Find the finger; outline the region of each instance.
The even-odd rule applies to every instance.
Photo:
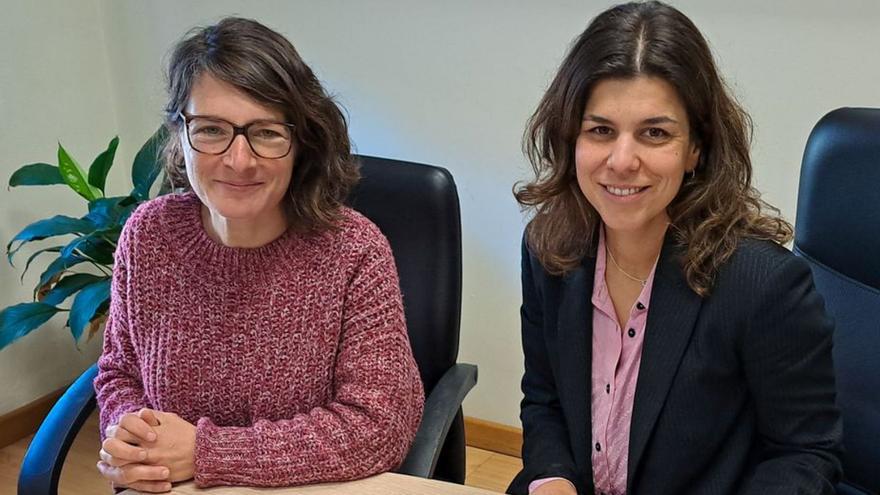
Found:
[[[143,420],[150,426],[160,426],[160,421],[158,415],[153,409],[143,408],[138,412],[138,416]]]
[[[138,461],[131,461],[116,457],[115,457],[102,448],[99,453],[99,456],[101,460],[109,465],[118,467],[133,463]]]
[[[156,466],[140,464],[131,464],[124,466],[113,466],[103,461],[99,461],[97,467],[103,476],[113,482],[119,484],[131,485],[133,483],[144,481],[163,481],[167,482],[170,474],[169,469],[163,466]]]
[[[132,445],[140,445],[145,440],[133,434],[124,428],[114,425],[107,428],[105,438],[115,438]]]
[[[120,421],[118,425],[137,437],[146,441],[155,441],[156,437],[156,433],[151,426],[136,414],[125,414]]]
[[[140,481],[169,481],[170,471],[167,467],[141,464],[132,464],[118,468],[123,471],[123,475],[126,483],[129,484]]]
[[[147,456],[147,451],[139,446],[132,445],[115,438],[107,438],[102,444],[102,451],[113,457],[118,459],[120,462],[109,464],[120,465],[130,462],[138,462],[146,460]]]
[[[169,492],[172,488],[172,483],[165,481],[141,481],[130,484],[129,488],[142,492],[157,493]]]

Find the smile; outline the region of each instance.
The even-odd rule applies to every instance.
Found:
[[[641,187],[637,186],[627,187],[621,187],[615,186],[603,185],[606,191],[615,196],[623,197],[630,196],[640,193],[648,188],[648,186]]]
[[[228,187],[240,189],[244,189],[261,185],[262,184],[258,182],[244,183],[238,183],[222,181],[217,181],[221,184]]]

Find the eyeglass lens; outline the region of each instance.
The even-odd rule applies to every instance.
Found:
[[[223,120],[200,117],[190,117],[187,123],[187,130],[190,143],[195,150],[203,153],[214,154],[221,154],[227,150],[235,136],[235,130],[232,124]],[[252,150],[259,156],[266,158],[279,158],[285,156],[290,150],[292,137],[290,128],[282,123],[257,121],[245,126],[245,136]]]

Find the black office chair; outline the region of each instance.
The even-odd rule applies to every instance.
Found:
[[[461,235],[458,196],[453,178],[445,168],[372,157],[361,156],[363,178],[350,196],[350,205],[369,218],[380,228],[391,244],[400,279],[409,334],[426,392],[424,417],[409,453],[397,472],[463,484],[465,473],[465,454],[464,431],[461,402],[477,380],[477,366],[457,363],[461,299]],[[54,406],[34,437],[23,461],[18,483],[19,495],[55,495],[64,460],[76,434],[95,407],[93,380],[98,370],[93,365],[77,379]]]
[[[794,251],[810,263],[817,289],[824,297],[828,312],[836,322],[833,351],[838,391],[837,401],[842,413],[844,453],[843,457],[844,479],[837,487],[839,495],[863,495],[880,493],[880,181],[880,109],[842,108],[829,113],[816,124],[807,142],[802,165],[798,198]]]

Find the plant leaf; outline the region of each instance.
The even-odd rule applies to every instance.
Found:
[[[68,322],[75,341],[78,341],[85,328],[95,315],[101,305],[109,300],[110,294],[110,278],[105,279],[88,285],[81,289],[74,299],[70,312]]]
[[[31,224],[26,227],[15,236],[7,245],[7,258],[12,265],[12,257],[25,243],[44,239],[50,237],[75,233],[83,234],[87,234],[95,231],[96,227],[93,223],[87,220],[74,218],[62,215],[57,215],[51,218],[38,221]],[[19,242],[19,245],[14,249],[10,249],[15,242]]]
[[[90,259],[103,265],[112,265],[114,261],[113,256],[115,248],[104,240],[101,236],[103,231],[99,231],[88,235],[79,237],[67,244],[61,251],[60,256],[68,258],[79,257]]]
[[[119,142],[118,136],[112,139],[106,150],[99,154],[89,167],[88,176],[88,183],[101,191],[102,195],[104,193],[107,175],[112,165]]]
[[[98,312],[101,314],[97,314],[89,323],[87,327],[88,331],[87,337],[87,341],[91,341],[94,336],[106,322],[108,316],[106,312],[102,313]]]
[[[73,294],[81,289],[85,286],[104,279],[108,279],[108,277],[84,273],[75,273],[67,276],[59,280],[55,285],[45,296],[41,301],[47,304],[56,305],[60,304]]]
[[[95,200],[99,195],[93,187],[86,180],[85,174],[79,165],[67,152],[59,142],[58,153],[59,169],[63,180],[70,188],[89,201]]]
[[[67,257],[60,256],[51,263],[41,275],[39,281],[34,290],[35,294],[53,278],[71,267],[86,261],[85,259],[77,256]]]
[[[41,254],[48,252],[61,252],[62,248],[61,246],[55,246],[47,248],[41,249],[32,254],[28,259],[25,266],[20,279],[20,282],[23,282],[23,279],[27,271],[33,260]]]
[[[168,133],[164,125],[162,126],[149,138],[136,155],[132,168],[132,180],[134,187],[132,195],[141,200],[145,200],[149,199],[149,193],[152,186],[161,171],[161,163],[160,154],[168,138]]]
[[[38,302],[23,303],[8,307],[0,312],[0,350],[16,340],[26,335],[47,321],[56,313],[61,310],[51,305]]]
[[[118,197],[101,198],[89,203],[89,212],[84,218],[90,220],[100,229],[105,229],[118,227],[121,228],[131,213],[137,206],[137,201],[132,201],[131,196],[116,196]]]
[[[58,167],[47,163],[32,163],[34,164],[25,165],[21,167],[13,173],[9,180],[9,187],[32,185],[46,185],[65,184]]]

